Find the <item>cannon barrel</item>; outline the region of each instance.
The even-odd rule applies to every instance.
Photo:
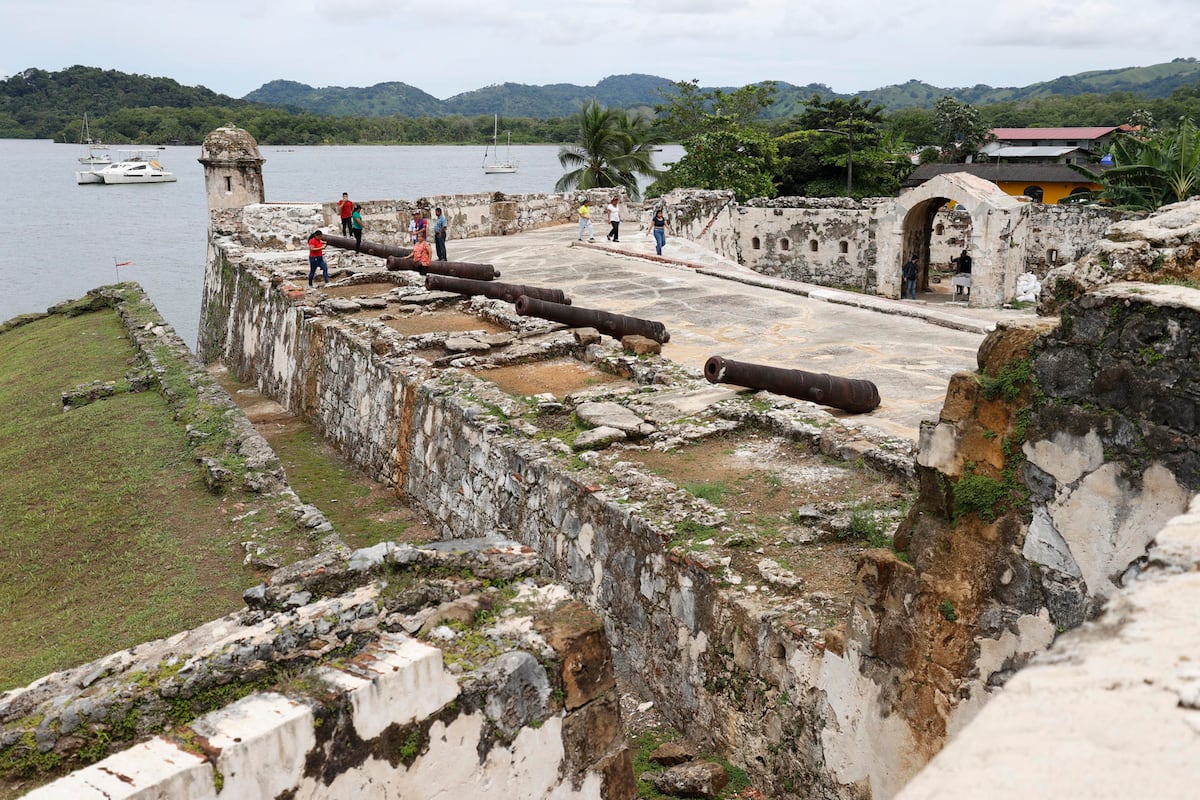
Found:
[[[549,302],[570,305],[571,301],[562,290],[498,282],[483,281],[438,274],[427,274],[425,284],[427,289],[456,292],[467,295],[480,295],[513,303],[523,295]]]
[[[750,388],[759,389],[856,413],[870,412],[880,404],[880,397],[876,384],[867,380],[845,378],[822,373],[815,373],[792,369],[785,369],[730,360],[719,356],[712,356],[704,364],[704,377],[711,383],[728,383]]]
[[[533,316],[566,324],[573,327],[593,327],[602,333],[617,338],[629,335],[641,335],[661,343],[667,343],[670,337],[664,325],[660,322],[595,310],[570,306],[541,300],[526,295],[518,298],[515,303],[516,314],[523,316]]]
[[[353,238],[323,233],[322,238],[328,245],[342,249],[351,250],[376,256],[381,258],[410,256],[412,249],[379,243],[364,241],[359,247]]]
[[[463,262],[434,261],[424,268],[416,261],[409,257],[388,256],[386,266],[389,271],[408,270],[421,271],[430,274],[451,276],[479,281],[490,281],[500,276],[500,272],[495,270],[494,265]]]

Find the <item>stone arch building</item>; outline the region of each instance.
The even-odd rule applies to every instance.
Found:
[[[930,263],[949,270],[949,259],[966,247],[973,258],[973,285],[969,300],[972,307],[999,307],[1015,298],[1017,276],[1028,272],[1042,278],[1052,269],[1077,258],[1115,222],[1129,214],[1103,207],[1037,204],[1005,193],[996,184],[965,172],[952,172],[937,176],[897,198],[774,198],[732,203],[728,193],[705,190],[676,190],[664,198],[672,228],[681,235],[762,274],[826,286],[849,288],[890,298],[900,298],[900,265],[915,252],[922,267],[921,286],[927,288]]]
[[[921,285],[926,285],[934,220],[941,208],[951,201],[970,216],[969,242],[965,246],[973,258],[971,305],[998,306],[1014,297],[1017,276],[1026,271],[1025,247],[1031,204],[1005,193],[992,182],[966,173],[952,173],[934,178],[883,207],[875,221],[877,232],[878,295],[900,297],[900,267],[910,255],[916,254],[922,270]]]

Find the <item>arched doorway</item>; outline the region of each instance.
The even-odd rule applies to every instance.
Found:
[[[937,176],[899,197],[878,219],[876,258],[877,293],[899,299],[901,290],[900,269],[905,260],[915,253],[921,266],[918,286],[928,288],[931,239],[935,217],[941,208],[951,201],[971,218],[967,240],[961,243],[973,259],[970,305],[976,307],[996,307],[1011,299],[1015,291],[1016,276],[1024,270],[1025,225],[1030,204],[1004,193],[994,183],[965,172],[955,172]]]

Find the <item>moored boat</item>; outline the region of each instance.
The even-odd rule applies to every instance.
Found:
[[[173,182],[177,180],[176,176],[165,169],[157,159],[158,150],[139,150],[135,151],[122,151],[118,153],[119,160],[105,165],[97,169],[76,172],[77,184],[129,184]]]

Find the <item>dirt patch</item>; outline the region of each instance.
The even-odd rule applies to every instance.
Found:
[[[509,394],[524,396],[549,393],[558,398],[587,387],[603,384],[630,383],[624,379],[572,358],[566,358],[538,363],[530,363],[476,371],[477,376],[493,383]]]
[[[483,331],[487,333],[495,333],[508,332],[507,328],[490,321],[454,309],[441,309],[432,311],[400,316],[384,321],[387,326],[405,335],[416,335],[428,333],[443,332]],[[378,319],[385,310],[359,312],[351,316],[356,319]],[[386,313],[395,314],[397,308],[390,306]]]
[[[399,284],[387,282],[375,282],[349,285],[345,286],[330,286],[323,289],[324,293],[333,296],[345,298],[382,296],[397,288]]]
[[[892,533],[911,501],[907,488],[897,481],[851,464],[829,459],[801,444],[759,434],[712,437],[675,451],[623,450],[615,457],[638,464],[725,512],[724,522],[700,518],[686,520],[676,525],[672,546],[729,560],[730,582],[786,594],[828,595],[829,603],[815,609],[822,618],[808,621],[822,628],[839,619],[852,586],[858,557],[868,547],[889,547]]]

